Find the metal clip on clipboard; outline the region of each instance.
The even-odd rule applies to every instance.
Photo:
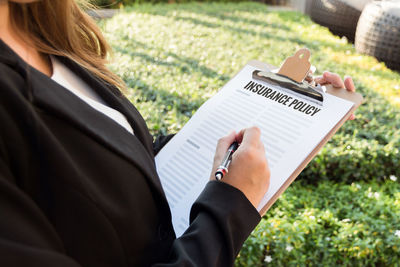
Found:
[[[272,84],[277,85],[297,93],[313,100],[322,106],[323,100],[323,96],[322,92],[318,91],[317,87],[312,86],[304,82],[305,77],[308,75],[311,65],[309,61],[310,55],[310,50],[304,48],[297,51],[295,55],[287,58],[279,69],[278,73],[274,73],[269,71],[261,71],[257,70],[253,72],[253,78],[259,80]]]

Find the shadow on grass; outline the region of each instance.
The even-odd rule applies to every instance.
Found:
[[[222,81],[228,81],[229,77],[226,75],[222,75],[215,71],[207,67],[200,64],[198,60],[188,57],[180,56],[172,52],[166,51],[163,53],[167,56],[174,58],[174,61],[168,61],[157,59],[145,53],[139,52],[134,52],[130,51],[130,48],[126,48],[119,46],[113,46],[114,50],[120,53],[128,55],[131,57],[138,57],[146,62],[157,65],[163,66],[174,67],[178,69],[183,73],[189,73],[198,72],[205,76],[209,78],[217,78]],[[156,48],[143,44],[143,48],[144,47],[148,49],[157,50]],[[136,41],[137,46],[142,46],[142,43]]]
[[[200,97],[194,98],[190,94],[180,95],[175,92],[171,92],[167,89],[153,86],[149,85],[142,80],[136,77],[124,77],[124,80],[131,89],[129,89],[129,94],[135,93],[135,98],[137,103],[144,102],[151,102],[158,103],[160,107],[164,107],[159,111],[162,113],[169,111],[170,108],[176,108],[176,110],[190,118],[191,115],[194,110],[197,110],[206,99]]]
[[[180,95],[176,92],[171,92],[164,88],[156,87],[149,85],[138,77],[133,77],[123,77],[124,80],[131,89],[129,90],[137,93],[135,97],[137,102],[153,102],[158,106],[164,106],[159,111],[161,115],[168,111],[172,107],[189,118],[191,117],[193,111],[197,110],[207,99],[199,97],[194,98],[192,95],[188,94]],[[175,68],[184,73],[200,73],[200,75],[225,82],[229,80],[229,76],[219,74],[212,69],[202,65],[198,60],[188,57],[180,56],[172,52],[164,50],[163,54],[167,57],[172,57],[173,61],[160,60],[146,53],[131,51],[131,47],[125,48],[121,46],[113,45],[114,51],[128,56],[132,58],[139,58],[146,63]],[[134,47],[141,48],[152,51],[159,51],[159,49],[139,41],[129,39],[129,43]]]
[[[243,23],[248,24],[251,26],[264,26],[270,28],[278,29],[288,31],[292,30],[291,29],[291,28],[285,25],[281,24],[273,23],[265,21],[263,21],[255,19],[250,19],[248,18],[231,15],[227,15],[226,13],[222,13],[218,14],[218,13],[214,14],[210,13],[201,13],[210,17],[214,17],[218,19],[227,20],[237,23]]]
[[[343,47],[336,47],[337,43],[331,42],[324,40],[314,40],[316,39],[304,40],[300,37],[280,36],[277,34],[266,32],[269,30],[279,30],[292,33],[297,31],[286,25],[270,22],[267,21],[267,16],[265,21],[253,18],[248,18],[230,14],[230,12],[251,12],[257,15],[261,14],[266,16],[271,13],[276,14],[281,20],[293,20],[293,16],[295,13],[297,19],[311,26],[313,22],[302,15],[292,11],[282,11],[278,12],[274,11],[268,11],[267,7],[264,12],[259,10],[243,8],[245,9],[232,10],[218,9],[214,10],[204,9],[200,4],[198,9],[190,8],[183,4],[179,5],[174,5],[174,9],[169,8],[169,6],[164,6],[160,5],[161,9],[147,9],[131,10],[135,12],[172,18],[176,20],[186,21],[191,23],[209,28],[227,30],[236,34],[246,34],[283,42],[292,42],[297,44],[300,46],[304,46],[315,51],[320,51],[322,46],[335,46],[335,49],[339,51],[344,51],[349,48]],[[210,22],[202,19],[181,15],[176,16],[170,12],[183,11],[197,15],[203,15],[212,18],[231,21],[238,24],[242,23],[252,27],[264,26],[267,31],[258,32],[254,30],[241,28],[223,24],[223,23]]]
[[[253,30],[230,26],[219,23],[210,22],[202,20],[195,18],[182,16],[178,16],[173,18],[177,20],[187,21],[194,24],[199,25],[210,28],[227,30],[234,33],[239,34],[245,34],[255,36],[259,36],[266,39],[272,39],[276,41],[283,42],[290,42],[298,44],[298,45],[306,47],[314,51],[320,51],[323,46],[334,46],[335,44],[331,42],[318,40],[312,40],[306,41],[299,37],[291,37],[287,36],[283,37],[276,34],[265,32],[258,32]],[[344,48],[339,47],[335,48],[339,51],[344,51],[348,48],[342,47]],[[291,32],[293,30],[287,30]]]

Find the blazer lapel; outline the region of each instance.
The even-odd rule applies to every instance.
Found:
[[[34,105],[66,120],[114,151],[133,163],[148,177],[159,191],[164,195],[156,170],[154,160],[146,147],[138,138],[136,134],[140,134],[144,138],[143,130],[137,127],[135,119],[125,113],[129,121],[135,121],[135,136],[131,134],[114,121],[103,114],[95,110],[72,93],[38,71],[34,70],[31,76],[33,100]]]
[[[115,109],[124,114],[128,121],[131,125],[135,132],[135,136],[140,140],[145,147],[148,152],[153,157],[152,137],[149,133],[147,126],[144,120],[136,108],[121,93],[118,89],[112,86],[108,86],[103,82],[93,75],[90,72],[76,64],[76,63],[66,58],[58,57],[58,59],[62,62],[86,82],[109,106]]]

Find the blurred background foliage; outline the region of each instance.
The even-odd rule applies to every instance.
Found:
[[[302,47],[308,47],[312,52],[311,63],[317,67],[317,75],[326,70],[353,77],[357,90],[364,95],[365,101],[356,113],[357,120],[347,122],[302,173],[295,183],[283,195],[267,214],[246,243],[237,261],[237,266],[263,266],[269,263],[274,266],[309,265],[382,265],[396,266],[400,260],[400,186],[398,181],[400,156],[400,74],[386,68],[384,64],[371,57],[358,54],[348,41],[331,34],[327,29],[312,22],[308,17],[292,11],[276,11],[263,4],[252,2],[228,3],[212,3],[162,4],[142,4],[125,7],[112,19],[98,21],[114,51],[110,68],[123,78],[129,87],[127,96],[142,114],[153,135],[174,133],[180,130],[202,103],[212,96],[241,68],[251,59],[257,59],[278,66],[286,58]]]

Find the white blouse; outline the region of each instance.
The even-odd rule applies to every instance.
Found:
[[[109,107],[92,88],[91,88],[79,77],[63,64],[55,57],[51,56],[51,60],[53,69],[53,73],[51,79],[55,81],[62,86],[67,89],[89,105],[96,110],[102,113],[112,119],[125,129],[132,134],[134,134],[133,130],[131,126],[124,115],[118,111],[114,109]]]

